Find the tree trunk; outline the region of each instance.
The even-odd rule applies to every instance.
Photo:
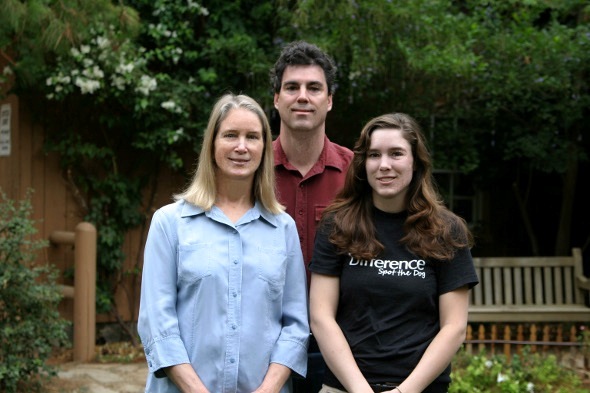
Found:
[[[563,178],[561,209],[560,210],[560,218],[555,247],[555,255],[569,255],[571,252],[571,226],[573,210],[573,204],[575,195],[578,170],[578,162],[575,145],[572,143],[568,156],[568,162],[566,172]]]
[[[516,183],[513,183],[513,188],[514,192],[522,218],[530,243],[533,256],[539,256],[539,250],[537,240],[526,209],[526,206],[521,196]]]

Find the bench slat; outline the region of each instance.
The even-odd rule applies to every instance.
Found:
[[[555,294],[555,304],[565,304],[564,299],[564,289],[563,285],[564,281],[564,278],[562,274],[563,269],[561,268],[557,267],[553,268],[554,272],[553,277],[554,275],[553,286],[554,284]]]
[[[543,289],[544,297],[543,304],[555,304],[554,294],[553,292],[554,290],[552,268],[550,267],[543,267]]]
[[[534,303],[538,305],[542,305],[543,303],[543,294],[544,294],[542,278],[541,267],[537,267],[533,268],[534,272],[533,271],[534,279],[534,299],[535,299]]]
[[[514,273],[515,298],[514,304],[515,303],[516,305],[520,305],[524,304],[523,297],[523,286],[522,288],[523,280],[522,269],[514,269],[513,273]]]
[[[492,305],[493,303],[492,298],[493,300],[493,288],[492,273],[491,268],[483,268],[482,270],[483,276],[482,285],[483,283],[484,293],[484,304],[488,305]]]
[[[524,279],[525,291],[525,304],[533,304],[533,300],[532,269],[531,267],[525,267],[524,270],[525,275]]]
[[[500,285],[503,285],[501,279],[502,281],[502,268],[494,268],[492,269],[493,273],[493,283],[500,283],[493,286],[497,289],[493,291],[494,298],[493,299],[493,304],[503,304],[503,298],[502,300],[503,292]]]

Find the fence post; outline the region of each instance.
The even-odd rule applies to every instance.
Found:
[[[88,362],[94,358],[96,330],[96,308],[95,303],[96,289],[97,236],[95,227],[91,223],[85,222],[81,222],[76,226],[75,233],[74,255],[75,261],[74,294],[74,336],[73,355],[74,361]]]

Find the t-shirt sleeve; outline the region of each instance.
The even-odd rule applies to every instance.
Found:
[[[479,283],[479,280],[476,273],[471,253],[469,248],[464,248],[457,251],[454,258],[450,261],[441,261],[437,262],[438,272],[438,291],[439,295],[450,292],[461,287],[466,286],[470,289]]]
[[[333,224],[331,220],[328,219],[322,220],[316,232],[313,252],[311,260],[309,264],[309,270],[315,273],[340,276],[342,271],[342,262],[343,255],[339,253],[337,248],[334,244],[330,242],[329,237],[333,227]]]

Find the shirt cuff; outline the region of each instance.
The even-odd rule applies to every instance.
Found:
[[[154,341],[148,346],[144,348],[147,363],[150,372],[155,373],[155,376],[159,378],[166,376],[162,369],[168,367],[185,363],[190,363],[188,355],[184,344],[179,336],[168,336]]]

